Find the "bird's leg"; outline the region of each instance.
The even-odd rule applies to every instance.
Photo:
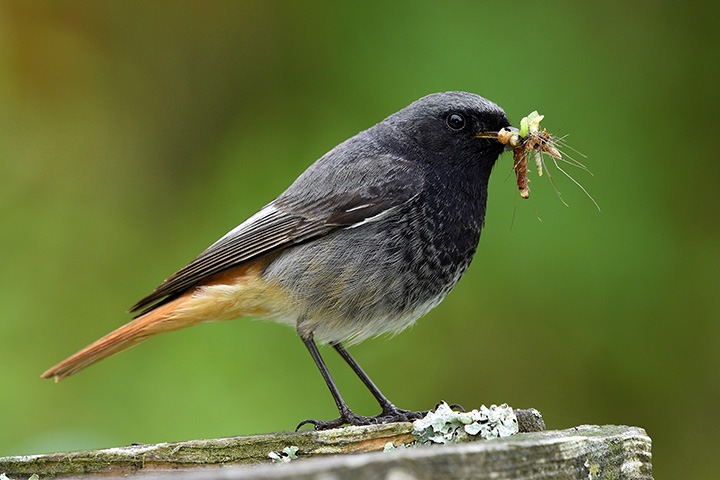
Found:
[[[400,409],[393,404],[379,389],[345,348],[338,342],[330,343],[350,367],[371,393],[378,402],[382,410],[381,414],[373,418],[374,423],[388,423],[402,421],[411,421],[423,417],[428,412],[417,412],[408,410]]]
[[[345,424],[356,425],[367,425],[376,422],[371,418],[360,416],[351,411],[343,399],[328,370],[322,358],[312,337],[307,338],[300,336],[321,373],[332,395],[340,414],[339,418],[327,421],[322,421],[310,419],[305,420],[296,427],[296,431],[305,424],[312,424],[316,430],[321,430],[335,428]]]

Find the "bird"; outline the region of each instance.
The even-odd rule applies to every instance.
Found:
[[[294,328],[317,366],[335,402],[340,417],[330,420],[307,419],[299,424],[321,429],[414,420],[424,413],[398,408],[384,395],[345,348],[378,335],[399,333],[440,303],[459,281],[475,254],[485,219],[490,173],[506,147],[487,133],[511,126],[501,107],[478,95],[458,90],[428,94],[338,145],[310,165],[283,193],[215,242],[129,309],[138,316],[44,372],[41,377],[61,380],[101,360],[158,335],[209,321],[221,321],[247,317],[271,320]],[[376,399],[382,412],[370,417],[354,413],[342,397],[316,345],[330,343]]]

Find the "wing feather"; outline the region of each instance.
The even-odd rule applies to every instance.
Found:
[[[139,311],[143,314],[157,307],[211,276],[272,251],[278,251],[320,237],[340,228],[353,227],[382,217],[394,211],[400,206],[416,198],[423,184],[422,176],[405,162],[392,157],[376,157],[356,161],[341,171],[343,177],[360,176],[360,181],[348,182],[332,177],[338,175],[338,170],[320,169],[326,178],[318,178],[317,167],[320,161],[313,165],[283,194],[209,247],[188,264],[161,283],[155,290],[131,307],[130,312]],[[349,186],[356,185],[352,192]],[[369,177],[367,172],[372,172],[373,176]],[[374,168],[368,168],[370,162]]]
[[[322,225],[299,216],[278,210],[271,205],[266,207],[200,254],[186,266],[168,278],[151,293],[130,308],[131,313],[146,308],[152,309],[161,304],[160,300],[186,290],[206,278],[229,268],[273,250],[290,246],[324,234],[338,227],[334,225]]]

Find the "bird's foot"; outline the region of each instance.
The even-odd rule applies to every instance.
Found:
[[[382,424],[400,422],[410,422],[424,417],[429,411],[416,411],[401,409],[391,405],[383,408],[383,412],[377,416],[372,418],[377,421],[374,423]]]
[[[311,419],[307,419],[298,424],[295,430],[297,431],[302,427],[309,424],[313,426],[315,430],[324,430],[336,428],[345,425],[361,426],[379,423],[373,420],[377,417],[367,417],[356,414],[349,410],[345,412],[343,412],[341,416],[335,419],[326,421]]]
[[[296,427],[296,431],[305,425],[313,425],[315,430],[324,430],[337,428],[343,425],[363,426],[368,425],[384,424],[400,422],[410,422],[425,417],[429,411],[416,411],[401,409],[391,404],[384,407],[382,412],[378,416],[369,417],[358,415],[349,410],[345,412],[339,417],[335,419],[326,421],[310,419],[304,420]],[[455,410],[465,411],[461,406],[454,404],[450,406]]]

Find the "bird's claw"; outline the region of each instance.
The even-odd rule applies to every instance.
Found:
[[[301,422],[296,428],[297,432],[303,425],[312,424],[315,430],[325,430],[337,428],[343,425],[347,425],[360,426],[378,423],[373,420],[377,417],[368,417],[357,415],[350,411],[335,419],[324,421],[323,420],[307,419]]]
[[[350,411],[335,419],[326,421],[310,419],[303,420],[296,428],[296,431],[305,425],[312,424],[315,430],[324,430],[337,428],[343,425],[361,426],[402,422],[410,422],[423,417],[427,414],[427,411],[418,412],[409,410],[399,409],[393,406],[385,409],[378,416],[368,417],[357,415]]]

